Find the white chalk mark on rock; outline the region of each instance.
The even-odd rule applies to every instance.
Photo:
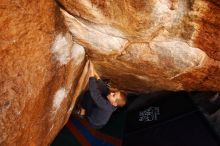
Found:
[[[84,47],[83,47],[80,45],[76,43],[72,46],[71,54],[71,58],[75,61],[73,62],[77,65],[80,64],[83,60],[85,56],[85,52]]]
[[[56,58],[60,63],[61,65],[66,64],[69,60],[69,53],[70,55],[69,49],[69,45],[71,44],[69,44],[67,39],[66,36],[65,36],[61,34],[57,35],[53,44],[52,49],[51,49]]]
[[[123,38],[122,34],[123,33],[119,33],[119,30],[116,29],[109,26],[101,25],[94,25],[91,23],[85,22],[82,20],[78,18],[76,18],[66,12],[67,11],[62,10],[62,12],[65,18],[65,22],[69,29],[73,35],[75,37],[82,42],[85,42],[85,44],[90,46],[90,50],[91,48],[102,54],[106,54],[106,55],[118,53],[122,52],[124,48],[128,41],[127,40]],[[120,34],[120,36],[116,36],[119,35]]]
[[[84,58],[85,54],[84,48],[78,44],[73,42],[72,37],[69,33],[67,33],[64,35],[60,33],[56,36],[55,40],[51,49],[56,59],[57,60],[58,60],[61,65],[67,64],[72,58],[77,66]]]
[[[55,110],[59,109],[60,106],[63,101],[67,95],[68,91],[64,88],[63,87],[61,88],[55,93],[53,103],[53,109]]]

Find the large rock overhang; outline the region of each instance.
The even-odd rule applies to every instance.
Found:
[[[113,86],[126,91],[146,92],[158,90],[170,90],[174,91],[185,90],[189,91],[196,90],[220,91],[220,62],[220,43],[220,2],[216,0],[207,1],[203,0],[128,0],[124,1],[116,0],[111,1],[105,0],[68,0],[48,1],[42,0],[36,1],[19,1],[21,2],[2,0],[0,4],[0,63],[0,145],[48,145],[53,139],[66,122],[73,108],[78,95],[84,90],[88,79],[89,61],[93,62],[96,70],[103,79],[110,79]]]
[[[61,11],[65,18],[65,22],[75,41],[83,46],[86,50],[88,57],[94,62],[95,66],[102,78],[107,78],[112,80],[113,85],[121,89],[137,91],[156,90],[211,90],[218,91],[220,87],[218,83],[220,79],[219,59],[220,59],[219,53],[220,47],[219,43],[220,35],[219,26],[220,28],[220,19],[219,15],[220,11],[219,5],[217,1],[206,1],[202,0],[190,1],[177,0],[173,1],[167,0],[161,0],[143,1],[139,0],[119,1],[88,0],[84,1],[76,0],[69,1],[65,0],[59,0],[60,4],[63,8]]]

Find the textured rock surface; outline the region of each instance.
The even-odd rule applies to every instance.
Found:
[[[88,54],[95,64],[96,68],[103,78],[107,78],[112,79],[114,85],[127,90],[143,91],[150,90],[220,90],[219,82],[220,76],[219,59],[220,43],[220,2],[216,0],[207,1],[203,0],[197,0],[193,1],[187,0],[129,0],[122,1],[114,0],[110,1],[106,0],[59,0],[61,4],[68,13],[63,11],[65,17],[66,23],[75,39],[78,43],[85,47]]]
[[[121,89],[135,91],[170,90],[219,90],[220,72],[220,2],[216,0],[205,1],[201,0],[96,0],[59,0],[59,4],[51,0],[28,1],[24,0],[19,1],[1,0],[0,5],[0,117],[0,145],[40,145],[48,145],[65,123],[70,114],[75,102],[76,98],[85,87],[88,78],[89,66],[85,54],[94,64],[96,69],[102,78],[111,79],[113,85]]]
[[[85,62],[84,57],[85,53],[83,47],[72,41],[72,37],[67,31],[63,22],[63,18],[55,2],[46,0],[32,1],[10,1],[4,0],[0,2],[0,90],[0,146],[11,146],[15,145],[22,146],[39,146],[48,145],[65,123],[69,116],[74,103],[73,99],[78,79],[83,69]]]

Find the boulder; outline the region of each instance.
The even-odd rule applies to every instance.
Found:
[[[77,88],[78,81],[86,62],[84,48],[80,45],[73,41],[72,35],[68,31],[64,23],[64,19],[57,5],[54,1],[41,0],[37,1],[12,1],[2,0],[0,4],[0,73],[0,146],[11,146],[15,145],[22,146],[40,146],[49,145],[62,127],[63,127],[72,111],[75,101],[76,93],[80,92],[81,86]]]
[[[49,1],[45,0],[31,1],[23,0],[17,1],[1,0],[0,5],[0,108],[0,145],[4,146],[13,145],[34,145],[38,146],[49,145],[66,122],[74,106],[78,96],[86,87],[90,70],[89,63],[93,62],[95,68],[102,79],[110,79],[112,86],[126,91],[145,92],[164,90],[177,91],[181,90],[194,91],[220,91],[219,83],[220,79],[220,2],[216,0],[123,0],[65,0]]]
[[[156,90],[208,90],[219,91],[220,71],[219,64],[220,56],[220,28],[220,2],[217,0],[205,1],[207,0],[197,0],[193,1],[187,0],[128,0],[124,1],[112,0],[87,0],[83,1],[79,0],[59,0],[60,4],[63,8],[62,12],[65,18],[65,22],[74,38],[75,41],[84,46],[89,57],[93,62],[99,74],[104,78],[111,79],[114,87],[126,90],[138,91],[142,92]]]

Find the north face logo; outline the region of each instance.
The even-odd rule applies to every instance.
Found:
[[[158,115],[160,115],[160,112],[159,107],[150,107],[144,110],[139,112],[139,117],[138,121],[143,122],[145,122],[154,121],[158,119]]]

